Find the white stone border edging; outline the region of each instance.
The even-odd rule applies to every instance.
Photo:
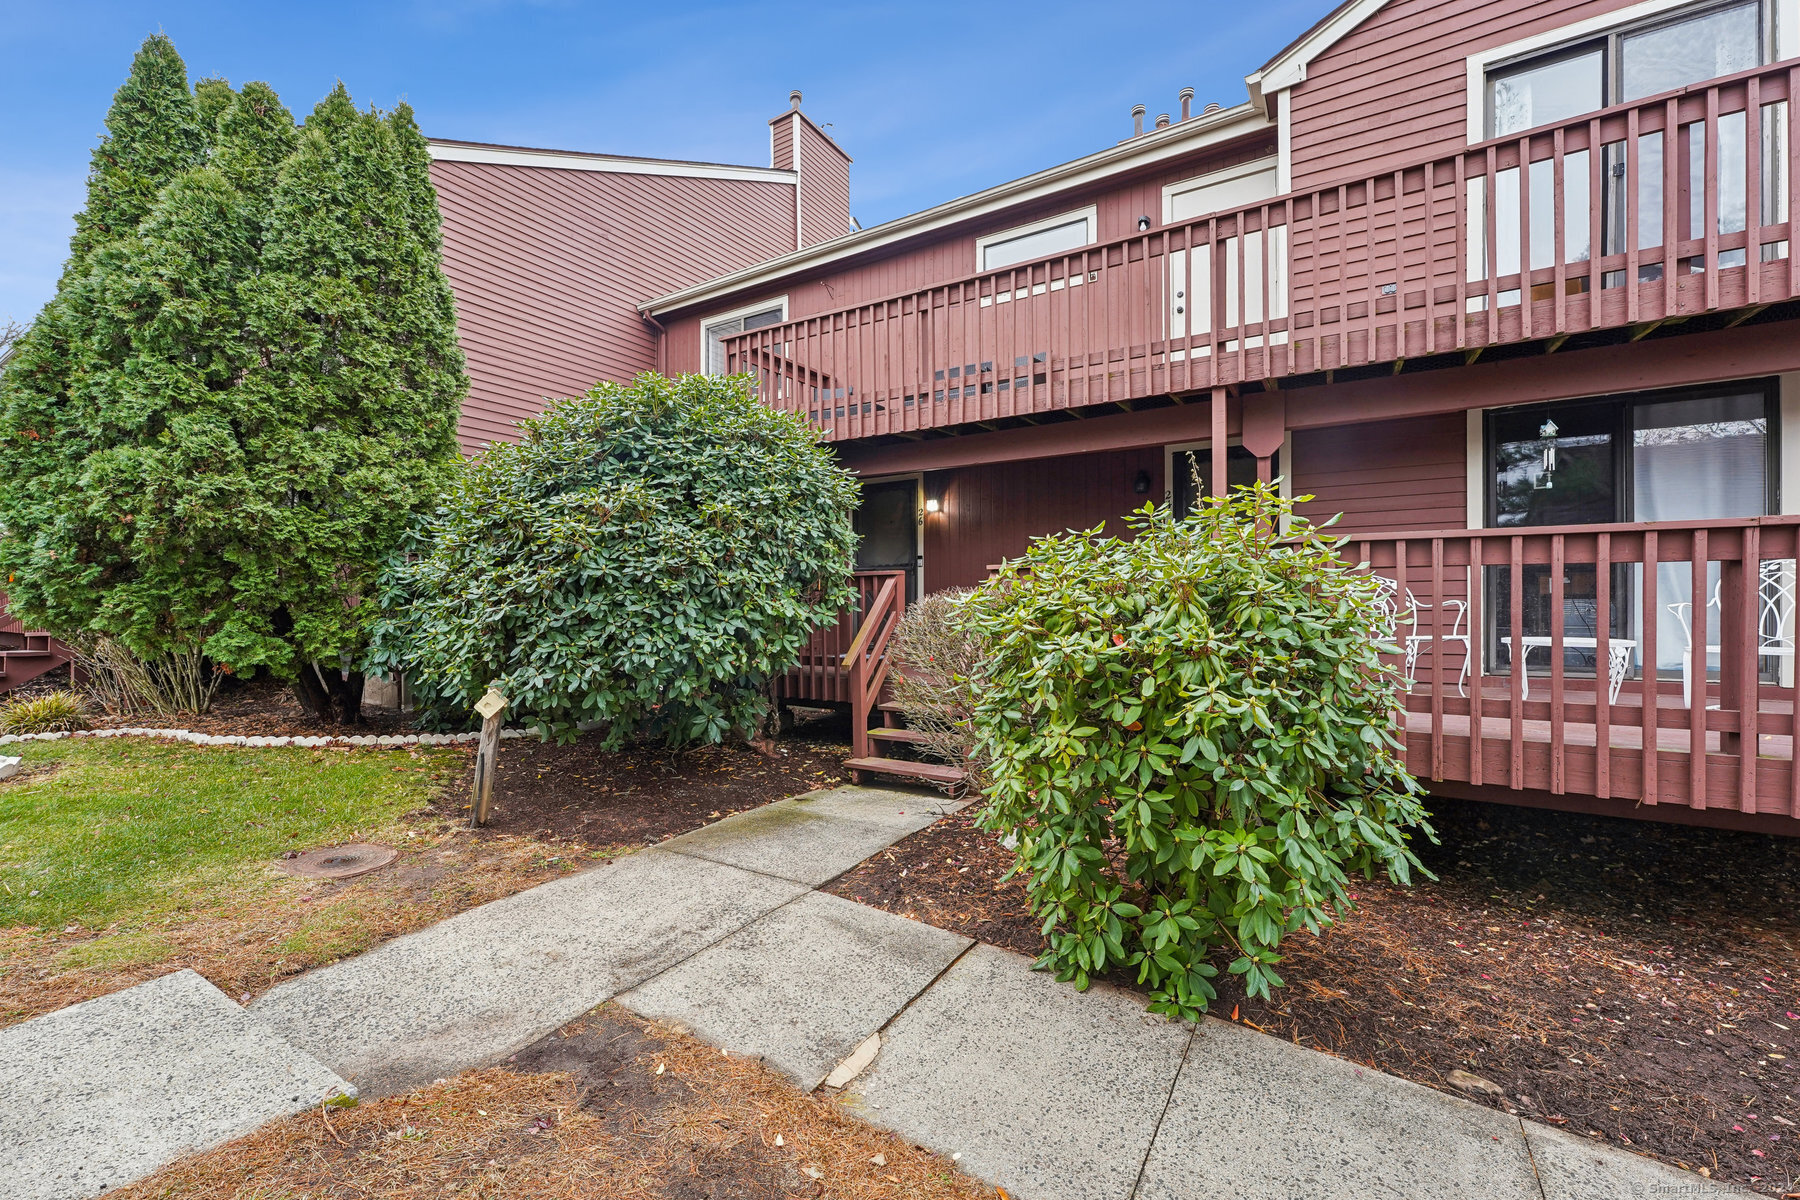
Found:
[[[199,745],[215,745],[257,747],[293,746],[316,747],[331,745],[364,746],[448,745],[475,742],[480,733],[329,736],[274,736],[210,735],[187,730],[132,727],[128,728],[51,732],[0,736],[0,745],[40,741],[52,741],[70,738],[102,738],[133,736],[171,739]],[[524,729],[502,729],[499,736],[510,739],[535,735],[535,731]]]

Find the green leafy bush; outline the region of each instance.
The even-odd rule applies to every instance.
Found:
[[[32,697],[16,699],[0,706],[0,734],[22,734],[70,731],[88,728],[88,706],[78,693],[64,689]]]
[[[640,733],[676,745],[754,732],[768,715],[768,685],[795,663],[812,629],[834,620],[851,599],[856,484],[802,420],[759,404],[742,378],[644,375],[628,386],[605,384],[523,423],[520,442],[493,446],[458,470],[441,505],[418,529],[413,554],[395,560],[386,576],[369,668],[389,675],[404,668],[417,702],[443,719],[460,721],[490,683],[511,700],[510,715],[541,725],[550,736],[572,740],[580,723],[600,723],[612,747]]]
[[[1282,937],[1303,928],[1317,933],[1349,906],[1348,874],[1383,871],[1402,883],[1419,864],[1408,845],[1410,826],[1431,833],[1391,722],[1400,698],[1398,673],[1379,656],[1393,650],[1373,579],[1341,562],[1334,540],[1296,515],[1273,489],[1260,485],[1202,505],[1185,519],[1149,506],[1129,518],[1130,540],[1090,531],[1045,538],[963,604],[963,621],[988,645],[973,719],[976,751],[990,763],[983,824],[1017,837],[1018,865],[1049,942],[1040,964],[1083,987],[1106,971],[1135,966],[1155,1010],[1192,1017],[1215,998],[1213,954],[1228,947],[1249,994],[1263,996],[1283,982],[1274,970]]]

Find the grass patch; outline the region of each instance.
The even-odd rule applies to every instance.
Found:
[[[278,943],[279,952],[288,957],[309,961],[329,961],[359,953],[371,946],[380,934],[363,908],[337,905],[313,915]]]
[[[242,749],[119,739],[20,746],[28,774],[0,787],[0,926],[58,927],[73,922],[96,928],[180,903],[176,898],[250,863],[271,861],[288,850],[376,837],[403,815],[426,806],[463,761],[456,752],[443,750],[343,751],[296,747]]]
[[[50,963],[56,971],[104,969],[156,963],[174,956],[179,948],[166,937],[151,932],[132,932],[105,936],[72,945],[56,954]]]

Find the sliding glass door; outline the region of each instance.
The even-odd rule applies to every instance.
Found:
[[[1776,511],[1773,478],[1776,391],[1773,381],[1756,381],[1696,389],[1497,410],[1487,414],[1488,524],[1494,528],[1698,520],[1756,516]],[[1614,567],[1609,612],[1600,612],[1594,567],[1574,565],[1565,568],[1562,584],[1563,664],[1566,674],[1594,676],[1599,629],[1604,621],[1609,637],[1642,645],[1641,567]],[[1693,598],[1686,564],[1664,564],[1657,569],[1657,669],[1665,676],[1678,678],[1689,639],[1682,622],[1689,614],[1669,607]],[[1553,583],[1547,565],[1522,567],[1519,602],[1525,657],[1534,675],[1551,670],[1546,639],[1552,635]],[[1491,567],[1486,570],[1487,660],[1493,673],[1506,674],[1514,661],[1511,568]],[[1716,644],[1718,613],[1705,604],[1716,581],[1716,572],[1702,585],[1702,613],[1693,626],[1694,645]],[[1640,672],[1643,665],[1634,648],[1632,667]]]

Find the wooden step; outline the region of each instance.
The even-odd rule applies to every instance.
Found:
[[[881,757],[849,758],[844,764],[854,772],[865,772],[919,779],[941,786],[949,786],[962,782],[966,776],[961,769],[944,764],[911,761]]]
[[[911,744],[922,744],[927,740],[925,734],[915,730],[890,727],[873,727],[868,730],[868,735],[871,739],[892,742]]]

